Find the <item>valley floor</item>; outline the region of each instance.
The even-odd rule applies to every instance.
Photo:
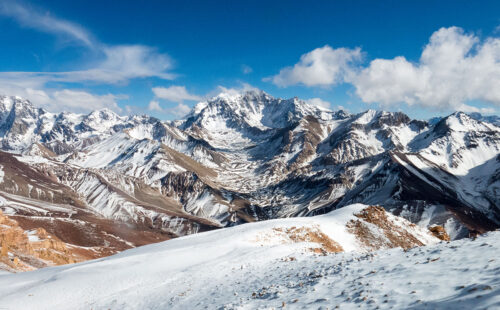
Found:
[[[16,274],[0,274],[0,309],[282,309],[443,309],[500,309],[500,232],[491,232],[474,239],[466,239],[413,248],[405,251],[399,248],[360,253],[355,251],[344,253],[317,254],[311,251],[311,243],[293,243],[273,242],[267,234],[278,221],[287,221],[291,225],[299,225],[313,220],[304,218],[271,221],[193,235],[129,250],[110,257],[72,265],[46,268],[31,272]],[[320,224],[328,218],[323,217],[316,221]]]

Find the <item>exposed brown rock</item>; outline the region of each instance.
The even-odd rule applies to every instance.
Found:
[[[74,253],[66,244],[56,237],[50,234],[44,228],[38,228],[28,233],[19,226],[18,222],[5,215],[0,210],[0,244],[1,248],[0,257],[0,268],[6,269],[10,271],[26,271],[48,266],[66,264],[86,260],[90,258],[80,253]]]
[[[444,241],[450,241],[450,238],[443,226],[438,225],[434,225],[434,226],[429,227],[430,232],[436,237]]]
[[[389,248],[400,247],[404,249],[408,249],[416,246],[420,246],[424,245],[421,241],[407,231],[395,225],[389,220],[383,207],[377,206],[369,206],[358,213],[354,215],[362,220],[351,220],[347,225],[348,230],[355,235],[362,244],[369,249],[375,250],[383,248]],[[366,223],[374,224],[382,230],[383,235],[375,234]],[[409,224],[414,226],[414,224]]]
[[[288,238],[293,242],[309,242],[316,243],[321,246],[317,248],[311,248],[310,250],[314,252],[320,254],[333,253],[344,252],[343,248],[335,241],[330,238],[316,227],[311,228],[307,227],[296,227],[295,226],[288,228],[274,228],[273,230],[280,233],[285,233]]]

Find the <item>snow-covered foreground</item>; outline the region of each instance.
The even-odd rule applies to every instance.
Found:
[[[362,308],[425,309],[492,309],[500,307],[500,232],[492,232],[473,241],[469,239],[439,243],[419,227],[411,227],[410,232],[419,240],[428,245],[404,251],[398,248],[369,252],[346,228],[346,223],[356,218],[352,215],[366,206],[353,205],[319,217],[285,219],[249,224],[185,237],[129,250],[110,257],[78,264],[42,269],[36,271],[10,275],[0,274],[0,309],[267,309],[271,308],[304,309]],[[282,232],[300,227],[319,230],[337,242],[347,253],[315,254],[311,249],[320,245],[299,241]],[[405,223],[390,215],[390,220],[396,227]]]

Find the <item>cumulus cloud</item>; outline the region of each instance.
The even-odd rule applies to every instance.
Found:
[[[28,99],[37,105],[53,112],[68,111],[78,112],[82,113],[105,108],[108,108],[116,112],[121,112],[121,110],[117,103],[117,100],[129,98],[124,95],[104,94],[106,95],[97,95],[83,90],[69,89],[56,90],[44,89],[12,87],[0,85],[0,93],[5,94],[14,94]]]
[[[177,118],[183,117],[191,111],[191,107],[185,104],[184,105],[184,101],[195,101],[202,100],[202,96],[195,95],[188,92],[185,86],[172,86],[168,87],[156,87],[152,88],[155,98],[149,103],[148,108],[149,110],[171,115]],[[162,108],[160,105],[160,100],[164,100],[178,103],[177,106],[169,108]]]
[[[120,113],[121,110],[118,106],[116,100],[122,97],[111,94],[101,95],[92,94],[85,91],[65,89],[64,90],[56,91],[52,93],[53,100],[49,101],[48,107],[59,108],[62,106],[70,109],[71,110],[90,111],[105,108],[109,108]]]
[[[192,109],[188,106],[182,103],[179,103],[178,105],[172,108],[166,109],[165,111],[170,114],[174,115],[176,117],[180,118],[188,114],[191,110]]]
[[[155,94],[156,98],[164,99],[169,101],[181,103],[184,101],[194,101],[201,100],[201,97],[193,94],[191,94],[187,91],[185,86],[171,86],[169,87],[156,87],[152,88],[153,93]]]
[[[160,105],[159,101],[155,100],[151,100],[149,103],[148,108],[148,110],[152,111],[156,111],[160,112],[163,111],[163,110]]]
[[[283,87],[299,84],[310,86],[330,86],[342,83],[349,83],[353,85],[356,93],[364,103],[378,103],[384,106],[398,105],[404,103],[410,106],[418,106],[440,110],[461,110],[469,112],[492,112],[491,107],[479,108],[469,104],[473,101],[480,101],[500,106],[500,38],[490,37],[483,40],[473,34],[466,33],[459,27],[440,28],[433,33],[417,62],[412,62],[401,56],[390,59],[374,59],[364,68],[361,63],[362,55],[361,49],[332,48],[328,46],[316,49],[303,55],[298,63],[293,66],[282,69],[279,74],[269,79],[275,84]]]
[[[245,92],[252,91],[260,91],[259,89],[247,83],[240,82],[240,86],[230,87],[225,87],[220,85],[216,87],[216,88],[208,93],[205,97],[207,98],[211,98],[216,96],[222,93],[225,93],[230,95],[233,96],[244,94]]]
[[[191,110],[191,106],[190,108],[187,104],[180,103],[176,106],[171,108],[163,108],[160,106],[160,102],[156,100],[151,100],[148,106],[148,110],[151,111],[161,112],[163,114],[168,114],[173,116],[177,118],[181,118],[188,114]],[[130,111],[126,111],[130,114],[132,110],[132,109],[129,108]]]
[[[148,111],[153,111],[160,112],[160,113],[174,116],[176,118],[181,118],[188,114],[191,110],[191,109],[188,105],[181,103],[180,103],[176,106],[169,108],[162,108],[160,105],[159,101],[155,100],[151,100],[148,106]],[[126,111],[130,114],[133,110],[129,107],[130,108]]]
[[[361,48],[350,49],[346,48],[340,48],[334,49],[327,45],[313,50],[301,56],[299,62],[292,67],[283,68],[280,73],[270,78],[265,79],[272,81],[275,85],[283,87],[300,84],[307,86],[329,86],[350,81],[354,76],[357,64],[362,60]]]
[[[306,99],[306,103],[320,107],[326,109],[330,109],[331,103],[320,98],[312,98],[307,100]]]
[[[45,86],[50,80],[40,77],[26,77],[22,74],[4,74],[0,73],[0,94],[13,95],[19,96],[28,99],[36,105],[47,109],[54,112],[64,111],[81,112],[86,112],[95,109],[109,108],[117,112],[121,111],[117,104],[118,100],[127,98],[126,96],[109,94],[103,95],[99,95],[93,94],[87,91],[76,89],[52,89]]]
[[[441,109],[459,109],[469,111],[480,111],[480,109],[464,104],[469,101],[480,100],[500,105],[500,38],[488,38],[481,42],[478,37],[471,34],[466,34],[461,28],[455,27],[438,29],[431,37],[429,43],[425,46],[418,63],[411,63],[402,56],[391,59],[376,59],[355,78],[356,94],[365,102],[378,102],[384,105],[392,105],[403,103]]]

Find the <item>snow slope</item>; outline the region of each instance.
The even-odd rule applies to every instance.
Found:
[[[500,233],[492,233],[475,241],[464,240],[453,243],[441,243],[425,231],[389,214],[391,226],[408,228],[412,235],[430,246],[407,250],[397,249],[368,252],[358,237],[349,232],[347,223],[359,219],[355,216],[368,207],[359,204],[346,207],[323,216],[275,220],[238,226],[179,238],[126,251],[108,258],[12,275],[0,275],[0,308],[5,309],[237,309],[279,308],[284,302],[286,307],[307,309],[340,305],[344,308],[374,308],[376,304],[382,308],[405,308],[429,305],[433,308],[441,308],[465,301],[464,305],[478,305],[487,306],[500,301],[497,295],[499,282],[494,275],[500,266],[494,254],[498,252]],[[321,245],[313,242],[295,242],[281,233],[287,229],[305,228],[317,228],[344,247],[345,253],[329,254],[316,254],[310,249]],[[370,231],[382,233],[380,227],[370,226]]]

